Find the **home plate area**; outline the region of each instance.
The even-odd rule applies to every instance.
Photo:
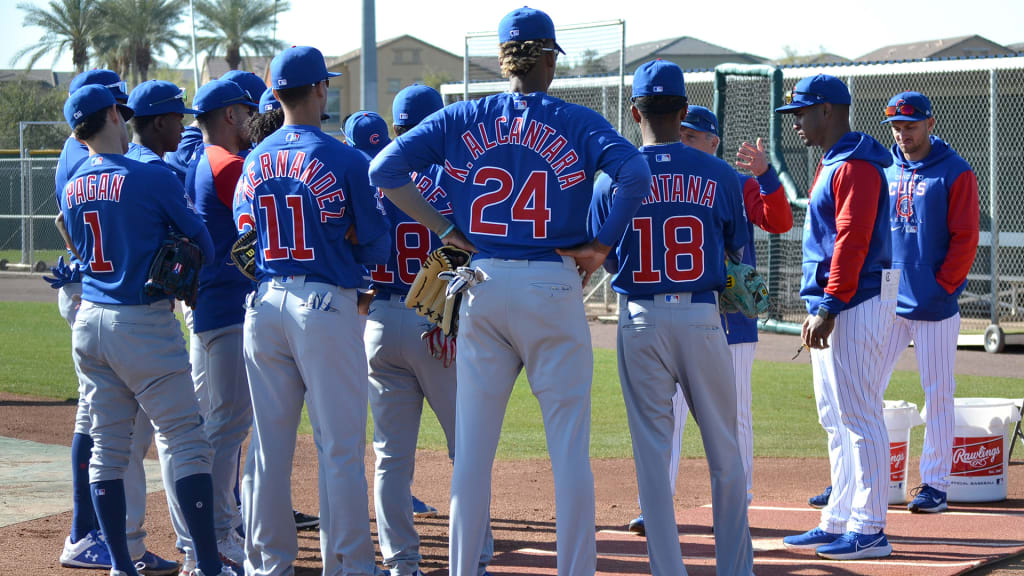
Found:
[[[812,553],[785,550],[782,537],[805,531],[816,526],[821,512],[800,504],[751,505],[749,515],[754,551],[754,572],[759,576],[789,575],[940,576],[962,574],[980,566],[1024,551],[1024,511],[1013,504],[1005,502],[982,505],[950,505],[949,511],[941,514],[910,514],[903,506],[889,508],[886,533],[893,548],[893,555],[883,559],[837,562],[819,558]],[[710,505],[683,511],[678,514],[681,546],[688,574],[695,576],[714,576],[714,539]],[[600,530],[597,535],[597,574],[650,574],[645,539],[622,530]],[[555,544],[551,543],[506,552],[496,556],[488,569],[492,574],[557,574]]]

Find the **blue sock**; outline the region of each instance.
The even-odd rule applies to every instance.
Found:
[[[214,528],[212,479],[210,474],[195,474],[175,481],[175,485],[179,503],[192,539],[197,558],[197,565],[205,576],[217,576],[221,571],[222,566],[217,546]]]
[[[71,452],[73,499],[73,513],[70,537],[73,543],[82,539],[97,527],[90,491],[89,478],[89,464],[93,442],[90,435],[76,433],[73,437],[71,448]]]
[[[97,519],[102,530],[112,559],[113,569],[125,572],[130,576],[138,576],[128,550],[126,534],[126,506],[124,484],[123,480],[108,480],[96,482],[91,484],[92,499]]]

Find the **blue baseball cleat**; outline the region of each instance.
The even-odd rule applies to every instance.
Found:
[[[809,498],[808,503],[811,506],[818,509],[823,508],[828,504],[832,490],[832,486],[828,486],[822,493],[813,497]]]
[[[629,532],[641,536],[645,536],[645,522],[642,514],[635,518],[629,523],[628,528]]]
[[[802,534],[784,537],[783,542],[786,548],[798,550],[810,550],[817,549],[823,545],[830,544],[838,539],[843,535],[837,534],[829,533],[817,527]]]
[[[863,534],[855,532],[848,532],[832,542],[818,547],[815,551],[819,557],[834,560],[852,560],[888,557],[893,551],[883,531],[876,534]]]
[[[938,490],[926,484],[923,484],[911,490],[911,494],[915,496],[911,503],[908,506],[908,510],[913,513],[939,513],[948,509],[946,492]]]
[[[136,570],[144,576],[167,576],[177,573],[180,567],[178,562],[164,559],[157,555],[147,550],[143,556],[135,560]]]
[[[419,518],[432,517],[437,515],[438,511],[435,507],[428,505],[414,496],[412,497],[413,503],[413,514],[415,518]]]
[[[103,538],[98,531],[94,530],[73,544],[69,535],[66,539],[63,550],[60,556],[60,564],[65,567],[76,568],[111,569],[112,563],[109,551]]]

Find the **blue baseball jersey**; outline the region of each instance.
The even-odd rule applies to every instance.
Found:
[[[167,237],[169,228],[176,230],[199,244],[204,256],[204,265],[212,261],[213,245],[202,221],[187,203],[183,188],[173,173],[164,168],[131,160],[119,155],[93,155],[70,177],[61,196],[61,209],[75,248],[84,261],[82,298],[91,302],[111,304],[139,305],[170,297],[155,298],[144,295],[143,290],[153,258]]]
[[[803,234],[803,276],[800,295],[804,299],[809,314],[816,314],[820,306],[835,314],[880,295],[882,271],[891,266],[891,239],[888,224],[889,207],[886,181],[882,170],[893,162],[889,151],[868,135],[850,131],[827,151],[818,167],[809,195],[809,199]]]
[[[55,191],[58,208],[61,206],[61,195],[67,182],[75,171],[79,168],[83,161],[89,157],[89,151],[86,145],[72,136],[69,136],[66,140],[59,157],[55,177]]]
[[[380,206],[376,191],[368,183],[368,162],[363,154],[311,126],[286,125],[269,136],[247,155],[233,199],[236,230],[241,231],[251,227],[257,230],[256,274],[258,282],[273,276],[306,275],[308,281],[318,281],[350,288],[362,287],[363,266],[383,262],[384,258],[370,262],[360,262],[359,247],[387,239],[388,221]],[[353,246],[346,238],[346,233],[353,227],[360,246]]]
[[[959,312],[958,298],[966,286],[966,279],[975,258],[979,232],[979,203],[977,179],[969,164],[940,138],[931,135],[931,150],[927,157],[918,162],[907,160],[896,144],[891,148],[894,164],[885,169],[890,203],[889,216],[892,241],[892,267],[902,269],[896,314],[913,320],[940,321]]]
[[[650,192],[634,215],[624,235],[614,249],[614,261],[618,265],[611,282],[614,291],[631,296],[649,296],[662,293],[722,291],[725,285],[725,250],[738,251],[747,244],[748,236],[746,217],[737,173],[726,162],[680,143],[645,146],[640,149],[651,170]],[[597,180],[591,211],[590,225],[592,232],[600,229],[609,214],[617,187],[609,176],[603,175]]]
[[[214,246],[214,261],[212,265],[204,268],[200,276],[199,291],[193,315],[194,331],[198,333],[235,324],[241,324],[244,320],[244,296],[254,288],[252,282],[235,266],[230,257],[230,249],[238,237],[233,214],[233,198],[242,169],[243,158],[219,146],[204,145],[195,164],[193,181],[194,188],[189,195],[195,197],[195,207],[211,236]]]
[[[189,165],[193,162],[198,151],[202,150],[203,138],[201,130],[195,126],[190,126],[185,128],[181,141],[176,150],[165,154],[164,160],[177,176],[184,186]]]
[[[147,147],[143,145],[131,142],[125,157],[137,161],[148,164],[152,164],[164,167],[173,171],[160,156]]]
[[[446,188],[456,225],[478,249],[478,258],[561,260],[555,249],[578,245],[588,241],[587,214],[592,194],[594,174],[599,168],[615,176],[626,161],[636,157],[638,151],[594,111],[541,93],[527,94],[503,93],[476,100],[456,103],[439,110],[390,144],[374,161],[371,177],[381,188],[397,188],[408,182],[406,175],[388,171],[394,146],[404,161],[402,168],[424,173],[431,165],[443,165],[450,188]]]
[[[399,210],[388,198],[380,196],[389,220],[392,249],[387,263],[373,267],[370,271],[372,285],[381,295],[394,293],[406,295],[423,262],[431,252],[442,245],[440,238],[426,227]],[[445,217],[450,216],[453,212],[450,198],[446,190],[448,186],[443,166],[435,165],[412,175],[414,184],[426,200]]]

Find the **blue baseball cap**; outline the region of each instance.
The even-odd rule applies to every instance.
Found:
[[[273,93],[273,89],[269,88],[266,88],[259,99],[259,113],[263,114],[273,110],[281,108],[281,104],[276,98]]]
[[[213,80],[202,86],[197,92],[192,104],[199,114],[204,114],[234,104],[241,104],[255,108],[259,106],[252,101],[242,87],[235,82],[223,80]]]
[[[128,106],[134,110],[136,117],[156,116],[171,113],[190,114],[197,115],[199,111],[185,107],[186,90],[170,82],[155,80],[148,80],[135,87],[131,92],[128,99]]]
[[[284,89],[306,85],[312,85],[331,77],[340,76],[342,73],[328,72],[324,58],[321,52],[317,48],[306,46],[294,46],[285,50],[273,58],[271,65],[271,87],[275,89]]]
[[[346,120],[344,129],[347,142],[353,147],[365,152],[371,156],[375,156],[391,141],[388,135],[388,128],[384,119],[377,112],[367,111],[357,111]]]
[[[69,86],[69,96],[80,88],[87,85],[99,85],[108,88],[116,100],[127,101],[129,97],[127,85],[116,72],[106,69],[93,69],[79,74],[73,78]]]
[[[564,50],[557,44],[554,25],[550,17],[544,12],[524,6],[509,13],[502,19],[499,25],[499,42],[538,40],[550,39],[555,41],[555,49],[565,55]]]
[[[73,129],[93,113],[116,105],[126,120],[130,119],[133,114],[132,108],[116,101],[112,92],[106,87],[102,85],[88,84],[76,90],[65,102],[63,110],[65,118],[69,126]]]
[[[643,96],[686,96],[684,77],[681,68],[673,62],[657,59],[643,64],[637,68],[633,75],[632,99]]]
[[[776,112],[783,113],[824,103],[849,105],[851,101],[850,93],[846,85],[839,78],[824,74],[813,76],[801,79],[792,90],[786,93],[785,97],[786,105],[776,108]]]
[[[709,109],[703,106],[691,105],[688,109],[687,114],[683,122],[681,122],[681,126],[702,132],[718,135],[718,120],[714,113]]]
[[[913,91],[907,91],[896,95],[890,99],[885,109],[886,119],[881,122],[883,124],[895,121],[918,121],[927,119],[932,117],[932,106],[930,101],[926,96],[921,93]]]
[[[265,82],[258,76],[251,72],[240,70],[231,70],[223,75],[218,79],[223,80],[232,81],[240,86],[246,91],[250,99],[254,102],[258,100],[267,87]]]
[[[416,125],[429,115],[444,107],[441,95],[432,87],[420,84],[413,84],[401,90],[396,96],[393,103],[393,122],[395,126],[411,127]]]

